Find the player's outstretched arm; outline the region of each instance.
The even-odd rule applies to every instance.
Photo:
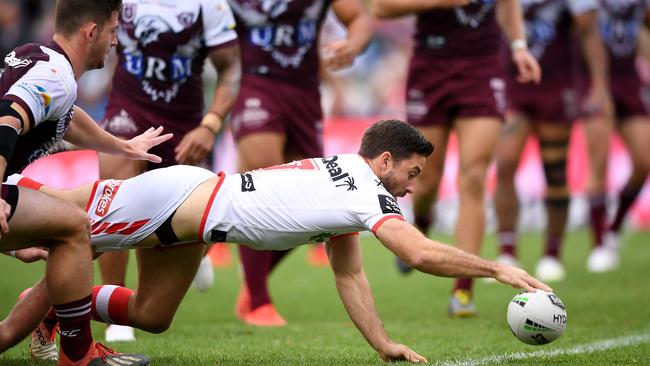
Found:
[[[110,154],[124,156],[133,160],[147,160],[156,163],[161,162],[161,157],[147,153],[150,148],[170,139],[173,134],[167,134],[161,135],[162,131],[162,127],[155,129],[151,128],[143,133],[130,140],[122,140],[101,129],[89,115],[79,107],[74,106],[74,115],[64,137],[65,140],[83,149],[89,149]]]
[[[388,336],[377,313],[369,284],[362,267],[362,261],[358,235],[347,236],[331,240],[327,245],[327,250],[330,262],[335,275],[337,289],[345,308],[351,319],[367,341],[380,355],[384,361],[406,360],[412,362],[427,362],[425,358],[403,345],[392,342]]]
[[[410,266],[422,272],[447,277],[492,277],[505,284],[528,291],[533,291],[540,289],[547,291],[553,291],[549,286],[531,276],[524,270],[493,261],[489,261],[451,246],[442,244],[431,240],[423,236],[416,228],[404,221],[396,219],[389,219],[379,227],[376,233],[377,238],[389,249]]]

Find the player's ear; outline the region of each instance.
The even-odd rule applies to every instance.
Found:
[[[387,169],[391,166],[392,162],[392,155],[389,151],[385,151],[381,154],[380,158],[381,166],[382,169]]]
[[[82,27],[82,32],[84,36],[87,40],[95,39],[98,35],[98,28],[96,23],[92,22],[86,22]]]

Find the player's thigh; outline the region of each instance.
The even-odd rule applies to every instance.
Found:
[[[140,313],[144,313],[149,318],[164,322],[170,321],[177,308],[194,278],[205,249],[205,244],[197,244],[174,246],[162,249],[152,248],[137,250],[138,273],[138,286],[135,307]]]
[[[650,167],[650,145],[649,141],[650,135],[650,117],[644,116],[639,116],[637,117],[631,117],[623,121],[622,122],[619,129],[621,135],[628,149],[634,168],[641,170],[641,173],[645,173]]]
[[[48,246],[52,240],[71,238],[88,233],[88,217],[82,209],[67,201],[61,200],[31,189],[19,187],[19,195],[14,214],[9,222],[9,233],[3,235],[0,241],[0,247],[5,249],[9,248],[13,249],[34,246]]]
[[[237,148],[239,156],[240,168],[241,172],[280,164],[284,163],[284,149],[286,142],[286,134],[279,132],[259,132],[247,134],[239,139],[237,143]]]
[[[519,163],[519,158],[527,140],[530,130],[530,125],[525,116],[518,113],[512,113],[508,115],[507,122],[501,128],[498,139],[498,143],[496,151],[497,169],[499,178],[508,179],[512,179]]]
[[[493,117],[467,117],[457,119],[454,125],[458,135],[459,157],[459,173],[462,179],[463,175],[468,174],[484,174],[487,167],[493,158],[498,140],[498,136],[502,126],[502,122],[497,118]]]
[[[99,169],[100,179],[127,179],[145,172],[147,168],[147,162],[140,160],[131,160],[121,156],[117,156],[109,154],[100,153],[98,154],[99,160]]]

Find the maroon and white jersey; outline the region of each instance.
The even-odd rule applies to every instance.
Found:
[[[175,211],[200,184],[216,176],[213,172],[199,167],[181,165],[177,165],[172,167],[152,170],[126,180],[100,180],[95,183],[86,208],[91,223],[91,243],[98,252],[102,252],[135,248],[139,242],[150,235],[172,215]]]
[[[650,10],[650,0],[600,0],[599,24],[601,36],[608,50],[610,63],[610,75],[613,77],[623,76],[624,77],[636,77],[635,60],[639,37],[639,33],[640,29],[647,17]]]
[[[404,219],[394,197],[385,189],[364,158],[354,153],[323,158],[307,159],[247,173],[223,176],[209,201],[200,231],[204,242],[226,242],[241,243],[260,250],[281,250],[304,244],[323,242],[333,237],[368,230],[375,232],[389,218]]]
[[[574,54],[571,30],[574,17],[592,11],[598,11],[598,0],[520,0],[523,9],[528,46],[530,52],[538,60],[544,75],[542,82],[551,78],[565,80],[571,79],[575,64],[569,61],[570,55]],[[516,72],[513,65],[510,73],[515,76]]]
[[[72,117],[74,103],[77,97],[77,86],[72,66],[66,54],[56,43],[53,42],[47,46],[36,44],[29,44],[18,47],[4,57],[5,69],[0,78],[0,99],[8,100],[19,104],[26,112],[32,122],[31,129],[25,134],[20,136],[15,147],[14,152],[5,172],[5,177],[20,172],[28,165],[37,159],[60,149],[60,144]]]
[[[237,23],[237,31],[240,43],[243,73],[262,75],[287,81],[302,84],[319,85],[319,61],[317,48],[320,29],[332,0],[228,0],[236,17]]]
[[[434,9],[418,14],[415,37],[415,53],[431,54],[438,56],[461,57],[472,57],[493,54],[498,54],[501,40],[501,32],[496,21],[494,6],[495,0],[472,0],[470,4],[447,9]]]
[[[183,121],[194,124],[202,118],[204,98],[201,77],[204,60],[212,49],[224,46],[236,41],[235,23],[234,18],[226,0],[159,1],[139,0],[124,0],[118,32],[119,45],[117,49],[119,61],[113,81],[113,87],[110,96],[108,110],[123,109],[128,111],[137,110],[144,106],[158,116],[163,116],[166,120]]]

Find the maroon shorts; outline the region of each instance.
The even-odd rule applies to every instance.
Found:
[[[250,134],[265,132],[274,132],[285,134],[287,138],[285,151],[308,157],[317,157],[323,155],[322,135],[322,122],[323,118],[318,87],[303,87],[272,79],[259,76],[245,75],[242,80],[238,99],[233,107],[231,119],[234,137],[237,141]]]
[[[557,80],[549,81],[542,81],[542,83],[537,85],[528,83],[522,84],[513,79],[509,78],[507,83],[508,91],[508,109],[515,112],[523,114],[532,122],[548,122],[566,124],[570,124],[579,116],[580,106],[580,96],[573,82],[569,82]]]
[[[195,128],[200,123],[200,116],[198,119],[194,116],[188,119],[183,119],[182,122],[175,122],[169,118],[171,116],[160,116],[146,111],[147,108],[156,108],[152,105],[148,105],[137,108],[127,105],[109,102],[106,110],[104,119],[101,124],[102,128],[113,135],[123,138],[130,139],[142,133],[151,127],[156,128],[160,126],[164,128],[163,133],[172,133],[175,135],[171,139],[150,149],[149,152],[162,157],[162,162],[158,164],[149,162],[148,165],[148,170],[176,165],[174,148],[178,145],[185,134]]]
[[[9,221],[13,215],[15,211],[18,201],[19,193],[18,195],[18,190],[17,186],[13,185],[2,185],[1,192],[1,197],[5,202],[11,206],[11,210],[7,221]]]
[[[617,119],[620,121],[627,118],[635,116],[650,116],[650,90],[648,86],[644,85],[639,77],[619,77],[621,78],[612,77],[610,80],[610,86],[613,100],[616,112]]]
[[[502,119],[506,106],[506,88],[504,79],[505,71],[502,59],[499,54],[469,58],[453,57],[434,57],[422,55],[414,55],[410,63],[407,84],[406,108],[408,121],[417,126],[426,126],[448,124],[458,117],[494,117]]]

